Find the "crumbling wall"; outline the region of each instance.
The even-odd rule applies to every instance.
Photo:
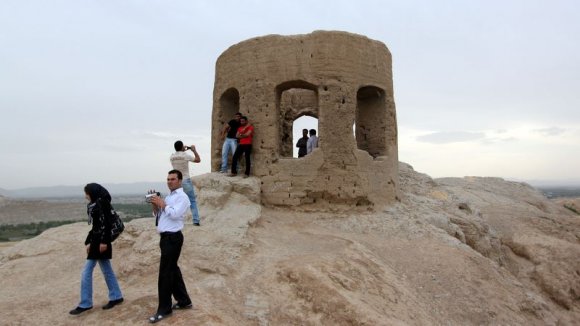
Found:
[[[316,206],[332,204],[365,205],[387,204],[397,199],[398,162],[396,117],[392,83],[391,56],[385,44],[359,35],[342,32],[317,31],[306,35],[286,36],[272,35],[250,39],[230,47],[217,59],[212,120],[212,169],[217,172],[221,159],[220,131],[237,110],[246,115],[255,128],[252,159],[252,175],[261,179],[262,203],[269,205],[307,205]],[[319,148],[303,158],[293,158],[292,123],[304,114],[318,118]]]

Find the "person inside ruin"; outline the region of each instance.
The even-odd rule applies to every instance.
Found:
[[[195,145],[184,146],[182,141],[179,140],[174,143],[175,153],[171,154],[170,159],[173,169],[179,170],[182,174],[184,178],[182,184],[183,191],[187,194],[190,202],[190,207],[194,226],[200,226],[200,221],[193,184],[189,175],[189,162],[200,163],[201,161],[200,157],[196,149]],[[191,150],[194,155],[186,153],[186,150]]]
[[[240,118],[240,126],[237,131],[236,137],[240,141],[238,145],[232,159],[232,164],[231,173],[229,176],[237,176],[237,165],[240,158],[243,153],[245,156],[245,173],[244,178],[249,177],[250,173],[251,163],[250,156],[252,149],[252,143],[254,132],[254,127],[249,124],[247,117],[244,116]]]
[[[153,195],[150,200],[156,221],[157,230],[160,235],[160,245],[161,254],[158,279],[158,307],[155,315],[149,318],[149,323],[155,323],[164,319],[171,314],[173,310],[182,309],[189,309],[193,307],[192,302],[188,294],[178,263],[184,239],[183,235],[181,231],[184,226],[184,216],[190,204],[188,197],[184,192],[182,188],[183,174],[178,170],[175,169],[168,172],[167,183],[170,193],[164,199],[156,195]],[[172,305],[172,295],[177,302]],[[155,190],[150,190],[149,194],[156,194]]]
[[[81,275],[81,300],[77,307],[69,312],[72,315],[78,315],[93,308],[92,294],[93,276],[94,268],[98,262],[108,289],[108,296],[109,302],[101,308],[108,310],[124,301],[122,293],[110,261],[112,257],[111,234],[112,209],[111,202],[111,197],[108,191],[102,186],[96,183],[89,183],[84,187],[85,197],[89,202],[87,206],[88,224],[92,224],[91,230],[88,233],[85,242],[87,257],[85,265]]]
[[[225,125],[221,136],[223,140],[222,153],[222,159],[220,171],[222,174],[227,172],[228,159],[231,153],[232,157],[236,150],[238,144],[238,140],[236,136],[237,131],[240,125],[240,119],[243,115],[239,112],[234,115],[234,119],[231,120]]]
[[[299,139],[297,143],[296,142],[296,147],[299,148],[298,153],[298,157],[304,157],[307,153],[307,143],[309,138],[308,135],[308,131],[307,129],[303,129],[302,131],[303,133],[303,137]]]
[[[307,142],[307,154],[309,154],[315,149],[313,148],[318,148],[318,138],[316,135],[316,130],[314,129],[310,129],[309,132],[310,137],[309,138]]]

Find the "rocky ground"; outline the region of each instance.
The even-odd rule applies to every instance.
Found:
[[[216,173],[195,177],[203,226],[194,228],[188,219],[180,264],[195,309],[177,312],[163,323],[179,325],[561,325],[575,325],[580,319],[580,217],[543,197],[540,193],[527,185],[494,178],[448,178],[434,180],[401,163],[400,168],[401,202],[382,208],[322,212],[267,208],[259,205],[260,185],[257,179],[228,178]],[[102,311],[99,306],[107,302],[106,287],[98,269],[95,273],[95,309],[78,316],[67,315],[78,302],[80,272],[85,259],[83,241],[89,226],[78,223],[51,229],[37,237],[0,250],[0,320],[7,325],[90,325],[143,324],[156,307],[156,283],[159,259],[158,238],[151,218],[127,222],[125,233],[114,243],[113,261],[126,301],[112,310]]]
[[[573,198],[560,198],[554,199],[552,200],[561,206],[565,207],[570,210],[577,213],[579,216],[580,214],[580,197],[577,197]]]

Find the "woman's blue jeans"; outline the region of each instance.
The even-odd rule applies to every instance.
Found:
[[[82,308],[88,308],[93,306],[92,294],[93,292],[93,272],[94,268],[98,262],[109,291],[108,298],[109,296],[109,301],[121,299],[123,297],[114,272],[109,259],[101,259],[97,260],[91,259],[87,259],[81,275],[81,301],[78,306]]]

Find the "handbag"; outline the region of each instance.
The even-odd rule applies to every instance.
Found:
[[[112,208],[111,211],[111,242],[115,241],[124,230],[124,226],[123,222],[117,212]]]

